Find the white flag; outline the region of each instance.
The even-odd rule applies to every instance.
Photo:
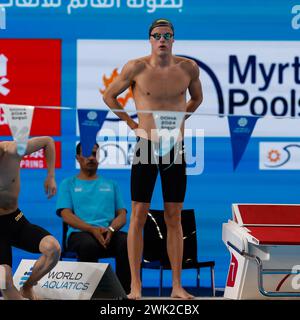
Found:
[[[23,156],[25,153],[29,136],[30,133],[34,108],[33,106],[26,106],[8,105],[2,105],[4,112],[5,117],[8,123],[14,140],[17,144],[17,151],[20,156]]]
[[[176,143],[181,132],[181,126],[183,119],[185,116],[185,112],[158,111],[154,111],[153,114],[156,126],[156,132],[159,139],[159,155],[162,156],[166,155],[173,147],[175,143]]]

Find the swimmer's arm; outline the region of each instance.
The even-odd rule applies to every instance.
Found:
[[[28,140],[27,148],[25,154],[26,155],[28,155],[41,149],[45,149],[45,155],[48,171],[48,176],[53,176],[54,178],[55,172],[55,146],[54,141],[51,137],[45,136],[41,137],[38,137],[32,138]]]
[[[203,100],[202,86],[199,77],[199,68],[197,64],[193,62],[192,62],[190,66],[191,81],[188,88],[190,95],[190,99],[187,103],[187,112],[192,113],[197,109],[202,102]],[[192,115],[188,115],[187,114],[186,119],[190,117]]]
[[[57,189],[55,179],[55,146],[54,141],[51,137],[45,136],[43,137],[38,137],[29,139],[25,155],[28,155],[39,150],[43,148],[45,151],[45,155],[48,172],[48,174],[44,183],[45,193],[47,194],[48,198],[50,198],[56,194]]]
[[[122,106],[120,104],[117,99],[118,96],[132,85],[133,81],[139,67],[137,61],[130,61],[126,64],[125,64],[120,74],[110,85],[106,90],[103,96],[103,99],[110,109],[114,109],[123,110]],[[137,129],[138,125],[127,113],[123,112],[119,112],[113,111],[118,117],[126,122],[131,129]]]

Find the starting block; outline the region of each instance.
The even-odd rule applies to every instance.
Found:
[[[222,233],[222,239],[231,254],[231,259],[227,279],[224,295],[225,298],[234,299],[276,299],[286,297],[296,297],[300,298],[300,205],[266,204],[232,204],[232,219],[223,224]]]

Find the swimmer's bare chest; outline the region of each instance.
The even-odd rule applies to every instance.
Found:
[[[186,94],[190,81],[189,75],[176,65],[164,70],[154,69],[156,68],[146,67],[144,71],[136,77],[133,87],[133,92],[136,108],[138,111],[146,111],[146,113],[142,112],[138,113],[139,125],[139,129],[136,134],[147,139],[153,139],[153,131],[156,127],[153,117],[153,114],[148,112],[153,110],[168,111],[186,111]]]
[[[181,111],[185,111],[186,105],[186,94],[190,81],[189,75],[185,72],[179,66],[175,65],[176,66],[169,67],[164,70],[150,67],[146,67],[144,71],[136,77],[133,86],[133,90],[134,98],[137,109],[144,110],[162,110]]]

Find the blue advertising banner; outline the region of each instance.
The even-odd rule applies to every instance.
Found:
[[[180,39],[237,40],[298,40],[300,23],[300,3],[296,0],[268,0],[264,1],[254,0],[241,1],[236,0],[126,0],[31,0],[0,0],[0,5],[6,9],[6,31],[1,33],[1,37],[24,36],[23,31],[26,24],[26,34],[47,37],[91,38],[116,39],[147,39],[147,31],[150,24],[154,19],[164,17],[174,21],[176,38]]]

